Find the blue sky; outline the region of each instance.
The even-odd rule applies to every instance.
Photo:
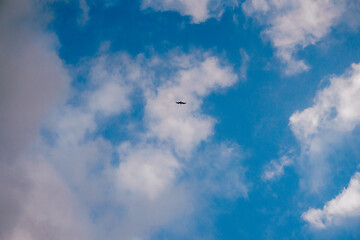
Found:
[[[0,239],[14,240],[57,239],[111,240],[242,239],[359,239],[360,213],[360,129],[360,3],[356,0],[287,0],[105,0],[23,0],[15,1],[5,0],[0,3],[0,141]],[[176,105],[179,100],[185,101],[187,105]]]

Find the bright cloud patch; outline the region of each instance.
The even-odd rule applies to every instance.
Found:
[[[89,239],[86,217],[82,213],[82,207],[59,175],[46,160],[37,154],[29,154],[25,153],[31,143],[35,141],[40,124],[43,117],[60,97],[70,80],[66,70],[56,52],[57,39],[50,33],[40,27],[46,24],[45,14],[48,18],[50,13],[41,11],[38,5],[25,0],[17,1],[2,1],[0,9],[0,44],[2,51],[0,55],[0,153],[0,186],[1,190],[0,205],[0,239],[18,240],[51,239]]]
[[[347,188],[344,189],[341,194],[340,194],[330,201],[321,209],[310,209],[302,215],[303,219],[316,228],[324,229],[336,225],[340,225],[345,223],[345,221],[360,217],[360,173],[356,173],[352,178]]]
[[[22,239],[26,240],[41,239],[47,239],[49,238],[58,240],[65,239],[81,239],[79,240],[91,239],[90,234],[90,230],[85,226],[88,224],[86,216],[82,211],[82,207],[56,172],[44,159],[33,157],[30,159],[20,159],[24,161],[26,176],[22,176],[27,179],[27,184],[30,185],[28,189],[23,189],[26,193],[22,194],[24,198],[21,207],[21,214],[10,235],[5,239],[13,240]]]
[[[182,15],[191,16],[194,23],[198,23],[203,22],[212,17],[220,17],[224,10],[225,6],[237,6],[237,1],[233,0],[199,0],[195,1],[189,0],[143,0],[142,5],[143,8],[147,8],[150,7],[156,10],[163,11],[178,11]]]
[[[290,123],[293,130],[297,137],[311,149],[314,139],[318,137],[324,137],[325,132],[329,130],[332,134],[337,133],[342,133],[351,132],[360,122],[360,113],[358,110],[360,106],[359,98],[360,94],[360,64],[353,64],[350,70],[345,75],[330,79],[330,85],[324,89],[318,92],[314,100],[314,105],[301,112],[297,112],[292,115],[290,119]]]
[[[335,143],[339,142],[344,135],[352,132],[360,124],[360,113],[358,109],[360,109],[360,64],[353,64],[350,70],[344,75],[330,79],[330,85],[324,89],[319,91],[315,97],[313,106],[306,109],[300,112],[295,112],[290,119],[290,125],[292,130],[297,138],[301,142],[303,155],[308,159],[313,171],[316,171],[313,175],[319,177],[313,180],[313,186],[317,189],[316,185],[322,182],[322,175],[326,169],[325,158],[329,149],[328,147]]]
[[[247,0],[242,5],[244,12],[248,15],[256,18],[267,27],[264,33],[270,40],[276,49],[276,55],[283,61],[286,66],[286,74],[293,74],[308,70],[309,68],[303,60],[296,60],[296,52],[300,49],[304,48],[309,45],[314,44],[320,40],[331,31],[331,27],[337,24],[339,19],[345,11],[346,7],[346,0],[337,1],[329,0],[308,0],[300,1],[294,0],[288,1],[266,0]]]
[[[122,163],[120,166],[118,174],[120,183],[123,188],[134,191],[146,194],[150,198],[156,197],[162,190],[166,188],[168,184],[174,181],[176,176],[175,174],[177,169],[179,169],[179,164],[172,154],[154,149],[146,150],[148,149],[139,149],[139,150],[126,157],[126,162]]]
[[[206,139],[212,134],[214,122],[209,116],[202,115],[199,110],[202,102],[202,98],[207,95],[214,89],[218,89],[230,86],[236,82],[237,78],[229,67],[220,67],[218,59],[214,57],[209,57],[200,63],[192,57],[184,56],[176,60],[180,63],[186,64],[175,76],[174,81],[158,88],[156,94],[149,93],[146,108],[149,124],[149,137],[154,136],[162,140],[170,141],[175,145],[177,150],[188,152],[198,145],[202,141]],[[183,100],[188,103],[184,106],[177,106],[173,104],[178,100]]]
[[[301,102],[319,83],[318,79],[343,69],[343,65],[357,58],[360,52],[359,16],[360,4],[359,0],[243,0],[146,0],[138,1],[106,0],[100,1],[78,0],[0,0],[0,240],[64,240],[241,239],[306,239],[315,237],[304,226],[304,221],[315,228],[328,230],[332,227],[345,235],[349,226],[360,223],[360,173],[355,174],[346,188],[331,200],[322,201],[320,205],[312,205],[316,199],[324,199],[324,190],[333,189],[345,178],[350,179],[357,163],[360,117],[360,64],[354,64],[345,74],[331,77],[327,85],[319,90],[310,104],[292,114],[288,124],[289,112],[295,106],[304,106]],[[309,78],[292,85],[292,77],[280,78],[278,73],[262,67],[273,58],[259,37],[259,27],[249,26],[238,8],[221,18],[223,12],[237,7],[239,3],[249,17],[254,17],[263,25],[260,38],[265,36],[273,45],[275,53],[287,68],[288,75],[309,69],[306,63],[314,55],[300,49],[330,39],[336,41],[336,49],[322,48],[327,58],[316,57],[311,59],[314,69],[305,75]],[[301,153],[294,158],[292,150],[279,156],[279,149],[297,149]],[[289,134],[289,125],[299,144]],[[303,60],[296,56],[305,52]]]
[[[147,58],[142,55],[131,57],[125,53],[104,53],[103,48],[97,56],[82,63],[79,73],[87,85],[80,90],[69,86],[70,78],[56,52],[56,38],[39,27],[47,22],[21,22],[37,16],[47,15],[25,0],[20,4],[5,0],[0,9],[0,43],[5,52],[0,57],[1,78],[0,111],[1,126],[0,185],[2,192],[0,203],[0,239],[7,239],[120,239],[141,239],[151,236],[161,227],[172,225],[174,221],[184,221],[197,212],[196,206],[201,206],[204,196],[219,196],[232,199],[246,195],[244,171],[241,165],[242,156],[230,144],[214,143],[214,153],[208,156],[199,150],[200,145],[210,140],[214,130],[215,120],[201,111],[203,99],[214,92],[232,86],[238,79],[231,66],[225,64],[218,58],[207,53],[197,52],[186,54],[175,51],[163,56],[152,56]],[[105,137],[108,121],[117,121],[111,132],[121,129],[116,137]],[[177,100],[187,101],[185,106],[175,104]],[[205,175],[199,177],[196,168],[201,168]],[[139,111],[144,115],[136,116],[133,111]],[[128,120],[118,122],[115,118],[124,118]],[[80,1],[86,10],[86,1]]]
[[[107,212],[97,218],[99,225],[104,224],[111,219],[119,224],[108,232],[110,240],[120,233],[126,239],[141,237],[168,222],[189,213],[198,194],[193,188],[186,187],[191,181],[211,194],[240,197],[246,195],[246,186],[244,182],[244,172],[238,159],[235,155],[221,162],[225,157],[221,154],[206,156],[213,162],[217,162],[218,168],[211,170],[216,175],[216,170],[228,172],[215,178],[207,177],[206,183],[201,181],[193,170],[199,158],[198,146],[213,134],[215,120],[201,112],[202,99],[214,91],[233,85],[238,79],[230,66],[222,64],[219,59],[206,53],[184,54],[173,52],[165,56],[154,56],[148,59],[140,55],[134,59],[123,53],[113,54],[104,54],[90,61],[88,65],[90,70],[87,76],[89,89],[77,94],[77,104],[65,104],[49,117],[43,131],[53,137],[51,141],[44,135],[44,141],[40,147],[45,155],[67,180],[68,185],[78,190],[78,195],[82,202],[87,202],[88,211],[93,211],[99,205],[109,202],[117,208],[121,208],[121,217],[116,220],[116,213]],[[127,125],[118,126],[123,129],[129,129],[130,138],[117,144],[105,138],[98,132],[103,121],[114,116],[125,116],[132,111],[132,106],[142,102],[145,117]],[[214,191],[204,186],[217,183],[227,187]],[[188,103],[182,106],[175,103],[181,99]],[[183,174],[193,174],[193,177],[182,178]],[[116,157],[117,165],[112,164],[114,153]],[[108,188],[113,189],[110,196],[107,192]],[[231,188],[234,194],[224,193],[231,191],[226,188]],[[208,171],[209,165],[202,170]],[[229,174],[231,178],[224,177]]]

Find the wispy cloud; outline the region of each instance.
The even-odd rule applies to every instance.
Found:
[[[248,187],[245,174],[246,170],[243,166],[242,162],[246,157],[246,155],[240,146],[234,143],[228,142],[224,142],[219,144],[211,144],[202,152],[198,153],[198,157],[196,157],[196,161],[191,162],[187,168],[187,171],[190,172],[192,179],[189,183],[195,185],[198,192],[199,193],[207,197],[212,196],[210,197],[233,199],[241,197],[247,197],[248,191]]]
[[[270,161],[265,167],[265,169],[262,176],[262,179],[266,181],[271,181],[276,179],[280,177],[284,174],[284,171],[285,167],[292,165],[294,162],[293,158],[287,155],[283,155],[280,159],[275,159]]]
[[[191,16],[193,23],[198,23],[205,22],[209,18],[213,17],[218,18],[222,15],[226,7],[236,7],[238,4],[236,0],[200,0],[196,1],[188,0],[173,0],[169,1],[165,0],[142,0],[142,8],[146,8],[150,7],[156,10],[161,11],[178,11],[182,15],[187,16]]]
[[[87,2],[87,0],[78,0],[79,2],[79,6],[81,10],[81,16],[78,17],[78,24],[82,25],[86,24],[89,19],[90,19],[89,14],[90,8]]]
[[[337,1],[325,0],[311,0],[299,1],[293,0],[289,1],[267,0],[247,0],[242,5],[243,10],[249,16],[254,17],[267,28],[262,33],[269,39],[276,50],[276,54],[286,66],[285,73],[289,75],[307,71],[310,67],[302,60],[297,60],[296,55],[297,51],[318,42],[331,31],[331,27],[337,25],[342,15],[346,10],[346,0]]]
[[[240,49],[241,59],[240,73],[239,76],[241,79],[246,80],[247,78],[247,73],[249,65],[250,60],[250,56],[248,55],[244,49]]]

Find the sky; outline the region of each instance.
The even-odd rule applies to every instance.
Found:
[[[323,239],[360,239],[360,69],[360,2],[355,0],[44,0],[1,0],[0,8],[0,240],[146,240]],[[175,101],[185,101],[186,105],[178,105]]]

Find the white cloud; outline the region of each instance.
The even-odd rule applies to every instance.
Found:
[[[324,89],[319,91],[315,97],[313,106],[304,110],[304,111],[295,113],[291,116],[290,121],[291,126],[296,136],[307,145],[311,145],[312,141],[321,134],[325,134],[325,131],[329,130],[333,133],[344,133],[351,132],[360,122],[360,114],[357,110],[360,106],[359,100],[360,86],[360,64],[352,64],[351,69],[345,74],[339,77],[333,77],[330,81],[330,85]]]
[[[283,155],[280,159],[272,160],[266,166],[262,176],[263,180],[268,181],[274,180],[274,179],[278,178],[284,174],[284,168],[293,164],[293,159],[290,157],[286,155]]]
[[[215,120],[201,112],[202,99],[213,92],[233,85],[238,80],[230,66],[222,64],[218,58],[199,52],[187,55],[177,52],[172,52],[165,56],[154,56],[148,59],[141,55],[133,58],[124,53],[108,54],[103,52],[88,63],[89,73],[87,77],[89,89],[80,93],[74,93],[78,100],[76,105],[63,105],[49,117],[44,129],[54,138],[51,142],[45,137],[38,150],[49,160],[67,181],[68,185],[75,189],[80,200],[89,211],[96,209],[98,205],[109,204],[115,209],[122,209],[117,217],[117,211],[104,212],[98,219],[97,233],[101,232],[109,239],[117,238],[119,232],[124,239],[148,236],[159,227],[169,224],[174,220],[193,213],[193,208],[197,194],[191,183],[187,182],[194,178],[182,179],[183,173],[188,173],[193,161],[197,161],[196,150],[201,143],[209,139],[212,134]],[[132,105],[143,101],[144,116],[141,122],[118,126],[123,129],[129,129],[130,139],[119,144],[105,139],[98,133],[104,119],[114,116],[131,114]],[[239,162],[229,176],[223,179],[216,191],[207,186],[208,191],[233,198],[246,195],[247,188],[244,183],[243,170]],[[232,160],[225,160],[225,155],[208,156],[213,163],[218,162],[211,175],[216,177],[217,171],[224,172],[231,169]],[[115,166],[111,165],[113,151],[119,155],[119,165]],[[221,178],[207,177],[208,186]],[[174,103],[178,100],[186,101],[187,105],[181,106]],[[107,193],[111,188],[111,194]]]
[[[243,3],[242,8],[247,15],[257,18],[263,24],[267,26],[263,32],[270,40],[272,44],[276,49],[276,54],[286,66],[285,74],[289,75],[308,70],[309,68],[303,60],[296,60],[296,54],[298,50],[318,42],[330,32],[332,27],[337,25],[340,19],[346,10],[346,0],[337,1],[329,0],[305,0],[301,1],[293,0],[289,1],[275,0],[248,0]]]
[[[202,98],[209,94],[213,90],[230,86],[236,82],[237,78],[232,72],[232,68],[220,66],[217,58],[213,57],[208,57],[204,60],[200,61],[193,59],[186,59],[188,56],[183,56],[176,60],[183,63],[191,60],[191,66],[187,66],[179,71],[175,76],[174,81],[158,88],[156,93],[149,93],[147,96],[147,103],[145,108],[149,129],[149,137],[155,137],[164,141],[170,141],[176,146],[176,150],[188,152],[195,148],[201,141],[206,140],[212,133],[215,120],[200,113],[200,107],[202,102]],[[179,106],[174,103],[180,100],[187,102],[186,106]]]
[[[323,183],[328,168],[325,160],[331,150],[330,148],[341,141],[342,138],[353,131],[360,123],[360,114],[358,110],[360,107],[360,64],[352,64],[351,68],[344,75],[337,77],[330,78],[330,85],[317,93],[312,106],[300,112],[295,112],[290,118],[290,126],[296,137],[300,141],[303,155],[303,160],[306,160],[306,166],[311,166],[311,168],[306,167],[312,178],[310,179],[312,187],[316,191]]]
[[[205,21],[209,18],[216,17],[221,17],[224,11],[226,6],[230,6],[234,7],[237,6],[237,1],[233,0],[199,0],[195,1],[189,0],[142,0],[142,8],[146,8],[150,7],[156,10],[161,11],[178,11],[182,15],[191,16],[193,23],[200,23]]]
[[[176,171],[180,171],[180,165],[177,159],[169,151],[169,149],[151,148],[147,146],[138,146],[137,149],[132,149],[128,146],[124,153],[122,150],[120,154],[127,156],[123,156],[125,160],[121,163],[117,174],[120,187],[125,190],[131,191],[133,193],[145,194],[149,199],[153,199],[158,196],[161,192],[172,184],[176,178]],[[121,146],[120,149],[123,150],[125,146]]]
[[[352,220],[360,217],[360,173],[356,173],[352,178],[347,188],[346,188],[337,196],[333,199],[326,203],[322,209],[316,209],[310,208],[307,212],[303,213],[302,218],[314,227],[316,228],[323,229],[344,224],[347,221]]]
[[[22,159],[21,162],[25,165],[23,169],[26,175],[22,176],[28,186],[20,195],[24,199],[21,199],[21,205],[19,208],[21,214],[12,229],[11,234],[3,239],[16,240],[20,239],[27,240],[41,240],[52,239],[56,240],[69,239],[77,239],[81,240],[92,239],[90,233],[90,229],[86,229],[90,224],[87,219],[82,207],[76,200],[63,181],[47,162],[43,159],[32,156],[30,159]]]
[[[3,196],[0,200],[0,239],[119,239],[145,238],[162,226],[170,225],[180,218],[194,213],[197,195],[188,180],[179,177],[196,159],[196,149],[213,135],[214,119],[201,112],[201,105],[204,98],[213,92],[233,85],[238,80],[232,68],[206,53],[181,54],[173,52],[165,56],[154,56],[148,59],[141,55],[134,58],[122,53],[114,54],[101,53],[86,66],[88,88],[80,92],[68,89],[70,79],[56,51],[57,38],[40,27],[50,16],[32,8],[37,5],[32,1],[21,0],[23,2],[5,1],[0,9],[0,44],[5,49],[0,58],[1,80],[0,108],[1,140],[0,163],[0,185]],[[101,136],[102,123],[112,117],[131,112],[134,103],[138,104],[143,102],[144,118],[137,123],[123,124],[120,128],[130,135],[129,144],[113,142]],[[220,184],[225,187],[225,195],[233,198],[245,195],[247,189],[244,183],[243,171],[230,173]],[[206,181],[209,186],[219,179],[218,170],[224,174],[233,165],[232,158],[221,155],[209,158],[215,165]],[[224,189],[218,185],[210,191],[221,196]],[[114,152],[119,153],[118,166],[112,163]],[[187,106],[179,106],[174,103],[179,98],[187,102]],[[238,162],[235,169],[242,169]],[[43,133],[39,138],[39,128]]]
[[[129,88],[125,86],[122,86],[117,83],[111,82],[105,84],[99,89],[95,92],[91,94],[89,101],[89,106],[91,109],[91,111],[101,111],[105,115],[111,115],[119,113],[129,108],[130,106],[130,102],[127,96],[128,96],[129,92]]]
[[[59,97],[61,92],[69,82],[69,78],[66,72],[63,68],[62,63],[56,53],[56,38],[50,34],[42,32],[37,25],[33,24],[30,16],[37,10],[30,6],[29,2],[24,0],[16,4],[12,1],[6,1],[2,2],[0,21],[0,44],[3,50],[0,59],[1,78],[0,85],[0,110],[2,114],[0,115],[1,129],[0,140],[2,147],[1,152],[8,155],[3,158],[14,158],[17,151],[25,146],[28,142],[36,133],[35,127],[39,124],[42,115],[54,102]],[[21,21],[26,17],[30,18],[26,23]]]
[[[41,11],[44,1],[30,1],[26,0],[12,1],[1,1],[0,14],[0,45],[2,50],[0,57],[0,185],[2,191],[0,201],[0,239],[22,239],[26,240],[45,239],[89,239],[86,220],[82,218],[81,208],[77,203],[76,199],[50,165],[41,158],[25,152],[36,137],[43,117],[66,90],[70,80],[66,70],[57,54],[57,39],[53,34],[42,29],[52,15],[50,13]]]

